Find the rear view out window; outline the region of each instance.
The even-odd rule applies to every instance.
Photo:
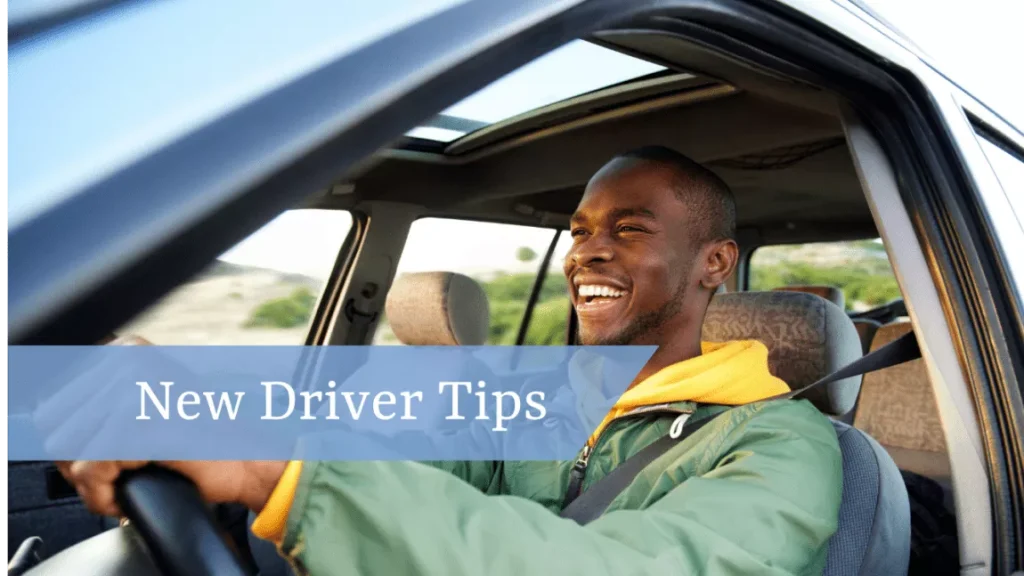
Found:
[[[787,286],[804,285],[826,285],[838,287],[844,292],[847,310],[853,312],[865,311],[885,304],[902,297],[884,247],[880,240],[863,240],[858,241],[804,244],[762,247],[755,250],[750,259],[748,282],[748,289],[752,291],[765,291]]]
[[[557,232],[551,229],[499,223],[423,217],[412,224],[395,276],[410,272],[443,271],[458,273],[468,276],[480,284],[488,297],[490,313],[489,345],[514,345],[519,334],[533,287],[540,273],[541,263]],[[560,256],[555,254],[531,317],[524,343],[537,345],[564,344],[568,312],[568,294],[562,273]],[[378,323],[373,341],[374,345],[400,345],[384,315]],[[561,240],[558,246],[563,255],[567,248]]]

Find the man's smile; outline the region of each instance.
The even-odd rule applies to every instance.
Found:
[[[589,320],[596,316],[601,316],[608,319],[624,311],[628,306],[629,289],[623,283],[610,278],[587,274],[578,274],[573,280],[575,296],[575,305],[578,316],[587,316]]]

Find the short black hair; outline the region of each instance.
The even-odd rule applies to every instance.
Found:
[[[734,196],[727,184],[711,170],[673,149],[663,146],[646,146],[617,155],[615,159],[628,159],[644,161],[659,164],[670,168],[676,177],[674,188],[677,197],[681,201],[695,208],[694,213],[700,228],[700,236],[696,239],[702,243],[726,239],[736,240],[736,208]]]

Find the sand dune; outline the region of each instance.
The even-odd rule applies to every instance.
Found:
[[[297,345],[303,343],[307,330],[306,326],[285,329],[265,328],[246,328],[245,324],[254,309],[262,303],[272,299],[286,297],[299,287],[307,287],[316,295],[323,289],[324,281],[309,277],[219,262],[201,276],[170,294],[149,310],[123,328],[118,332],[139,334],[159,345],[259,345]]]

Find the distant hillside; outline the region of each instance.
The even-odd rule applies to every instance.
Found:
[[[289,328],[246,327],[256,309],[268,302],[291,297],[297,290],[304,289],[317,296],[325,282],[308,276],[225,262],[218,260],[191,281],[175,290],[118,332],[140,334],[157,344],[178,345],[232,344],[301,344],[307,331],[305,326]]]
[[[301,274],[284,272],[255,266],[241,265],[220,260],[216,261],[196,277],[196,281],[214,277],[254,274],[269,274],[278,276],[281,281],[298,285],[317,286],[321,285],[326,281]]]
[[[756,250],[751,258],[750,273],[750,287],[754,290],[768,290],[789,285],[830,285],[839,287],[844,291],[847,309],[864,310],[886,303],[901,296],[883,245],[869,240],[842,244],[816,245],[773,246]]]
[[[787,246],[775,246],[759,249],[754,254],[754,263],[759,266],[772,265],[784,262],[801,262],[821,266],[834,266],[843,265],[853,262],[873,267],[877,265],[889,269],[888,257],[883,244],[871,241],[861,241],[838,244],[806,244]]]

